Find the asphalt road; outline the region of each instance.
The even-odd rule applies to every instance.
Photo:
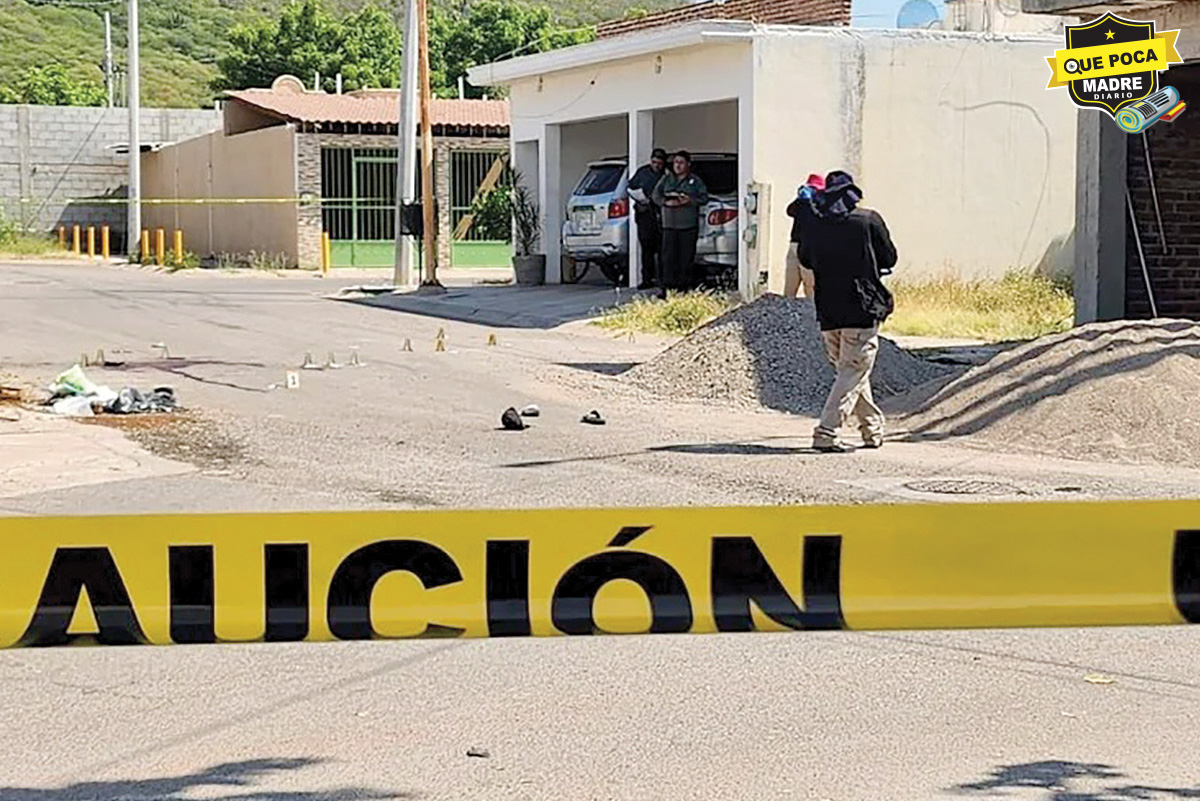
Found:
[[[1200,635],[1192,629],[692,636],[19,651],[0,653],[0,800],[237,799],[748,799],[787,798],[840,801],[990,797],[1060,801],[1199,798]],[[73,485],[66,456],[57,487],[0,497],[0,508],[11,514],[284,509],[818,502],[907,502],[932,499],[902,487],[914,477],[983,477],[1013,486],[1024,499],[1046,498],[1071,485],[1073,497],[1185,497],[1200,490],[1195,472],[1077,463],[980,451],[966,444],[892,445],[877,453],[830,459],[805,452],[810,420],[656,401],[619,392],[593,371],[650,356],[662,343],[616,341],[588,330],[499,332],[499,346],[486,345],[487,330],[322,299],[329,286],[313,279],[165,276],[108,268],[0,266],[0,372],[40,384],[97,347],[124,367],[93,372],[104,383],[171,384],[203,422],[183,433],[140,432],[134,440],[194,469]],[[302,372],[299,390],[270,389],[310,351],[319,362],[332,349],[342,362],[357,345],[366,367]],[[502,407],[528,402],[543,406],[535,428],[517,435],[494,431]],[[580,427],[577,416],[595,406],[605,411],[608,427]],[[181,360],[164,361],[149,345],[159,341]],[[441,325],[450,336],[447,353],[433,350]]]

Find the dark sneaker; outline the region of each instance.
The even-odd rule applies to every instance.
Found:
[[[839,441],[823,441],[819,442],[814,442],[813,449],[820,453],[848,453],[852,451],[852,448]]]
[[[523,430],[527,427],[524,421],[515,408],[508,408],[502,413],[501,420],[502,427],[506,430],[518,431]]]

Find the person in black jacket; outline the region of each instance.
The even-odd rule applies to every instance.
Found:
[[[803,264],[815,273],[815,303],[826,353],[837,374],[814,435],[814,448],[823,452],[844,452],[849,449],[839,440],[839,429],[850,414],[857,419],[865,448],[882,447],[884,418],[873,398],[869,377],[878,351],[878,328],[890,311],[891,298],[880,279],[895,266],[897,256],[887,227],[879,212],[857,207],[864,195],[848,173],[837,170],[826,175],[826,186],[816,205],[816,221],[806,229],[801,253]]]
[[[640,190],[642,200],[635,199],[634,214],[641,255],[641,280],[638,289],[646,289],[655,287],[659,284],[658,269],[662,237],[659,209],[651,199],[654,190],[664,174],[667,156],[663,148],[654,148],[649,163],[638,168],[628,183],[629,190]]]

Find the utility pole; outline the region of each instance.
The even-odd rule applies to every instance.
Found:
[[[107,93],[107,104],[109,108],[114,107],[114,72],[111,27],[111,13],[107,11],[104,14],[105,36],[105,49],[104,70],[105,82]]]
[[[129,254],[139,253],[139,241],[142,228],[140,202],[141,197],[140,174],[140,96],[138,0],[129,0],[128,29],[128,90],[129,148],[128,177],[128,202],[126,248]]]
[[[441,285],[437,278],[436,225],[434,207],[433,150],[431,116],[432,101],[428,44],[427,0],[417,0],[419,36],[420,43],[419,64],[421,91],[421,127],[422,195],[425,261],[428,267],[421,285],[426,288],[440,289]]]
[[[396,200],[395,255],[394,285],[407,287],[412,284],[413,268],[413,245],[412,238],[403,234],[404,206],[416,200],[417,108],[419,91],[418,78],[419,35],[417,8],[417,0],[407,0],[405,11],[399,122],[398,173]]]

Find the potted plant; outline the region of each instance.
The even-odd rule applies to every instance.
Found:
[[[541,232],[540,215],[537,203],[529,189],[516,177],[512,191],[512,211],[514,238],[514,248],[513,265],[515,278],[517,285],[540,285],[545,283],[546,259],[544,254],[538,252]]]

